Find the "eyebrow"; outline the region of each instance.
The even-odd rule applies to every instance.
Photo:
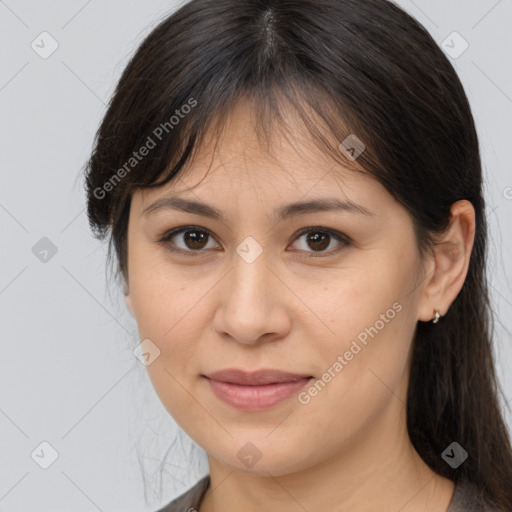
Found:
[[[293,203],[277,208],[274,212],[275,218],[278,222],[297,215],[316,213],[324,211],[342,211],[358,213],[368,216],[372,216],[375,214],[366,208],[350,201],[342,201],[336,198],[320,199]],[[171,209],[172,210],[182,211],[207,217],[226,223],[227,219],[223,213],[210,205],[201,202],[175,197],[164,197],[154,202],[143,210],[142,215],[146,217],[151,215],[159,211]]]

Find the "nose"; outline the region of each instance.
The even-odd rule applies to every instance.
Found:
[[[265,341],[274,341],[284,337],[290,332],[291,324],[290,312],[287,306],[290,302],[290,297],[286,301],[286,296],[289,292],[276,275],[271,263],[264,252],[254,261],[249,263],[235,253],[233,258],[234,262],[234,267],[221,285],[218,307],[213,320],[213,328],[220,335],[246,345],[256,344]]]

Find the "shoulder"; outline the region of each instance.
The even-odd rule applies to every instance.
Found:
[[[210,476],[206,475],[190,489],[179,496],[172,501],[163,508],[160,509],[156,512],[197,512],[203,497],[209,487],[210,481]]]
[[[490,503],[481,490],[475,485],[466,481],[460,481],[456,484],[453,497],[447,512],[506,512],[497,508]]]

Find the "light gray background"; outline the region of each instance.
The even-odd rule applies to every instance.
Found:
[[[159,479],[159,461],[176,434],[175,424],[156,397],[143,366],[131,352],[137,340],[136,325],[125,309],[121,293],[105,282],[105,247],[91,236],[85,214],[81,172],[92,146],[92,141],[120,73],[143,36],[179,3],[160,0],[130,1],[68,0],[30,1],[0,0],[0,178],[0,313],[3,337],[0,360],[0,512],[129,511],[155,510],[185,489],[207,471],[203,453],[198,469],[188,470],[193,462],[184,450],[167,459],[162,483]],[[402,0],[397,2],[422,23],[440,45],[455,30],[469,43],[469,48],[453,62],[470,98],[481,141],[491,237],[489,266],[497,327],[496,346],[499,374],[506,396],[504,403],[512,399],[512,351],[510,341],[512,321],[511,265],[512,179],[510,157],[512,142],[512,0]],[[39,35],[45,30],[59,43],[56,51],[45,60],[30,47],[33,41],[43,47]],[[57,254],[42,263],[31,250],[45,236],[57,247]],[[58,459],[47,469],[42,469],[31,456],[43,463],[52,453],[41,444],[46,440],[58,453]],[[462,48],[457,36],[450,36],[444,46],[452,52]],[[148,476],[148,503],[144,499],[141,466]],[[139,461],[136,446],[142,447],[143,458]],[[45,38],[44,49],[50,49],[50,40]],[[512,426],[511,415],[506,413],[508,424]]]

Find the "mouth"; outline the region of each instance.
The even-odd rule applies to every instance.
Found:
[[[236,369],[228,369],[201,376],[207,380],[215,396],[224,402],[240,410],[249,411],[255,411],[269,408],[283,401],[296,393],[310,381],[314,376],[308,375],[291,373],[278,370],[261,370],[253,372],[247,372]]]

